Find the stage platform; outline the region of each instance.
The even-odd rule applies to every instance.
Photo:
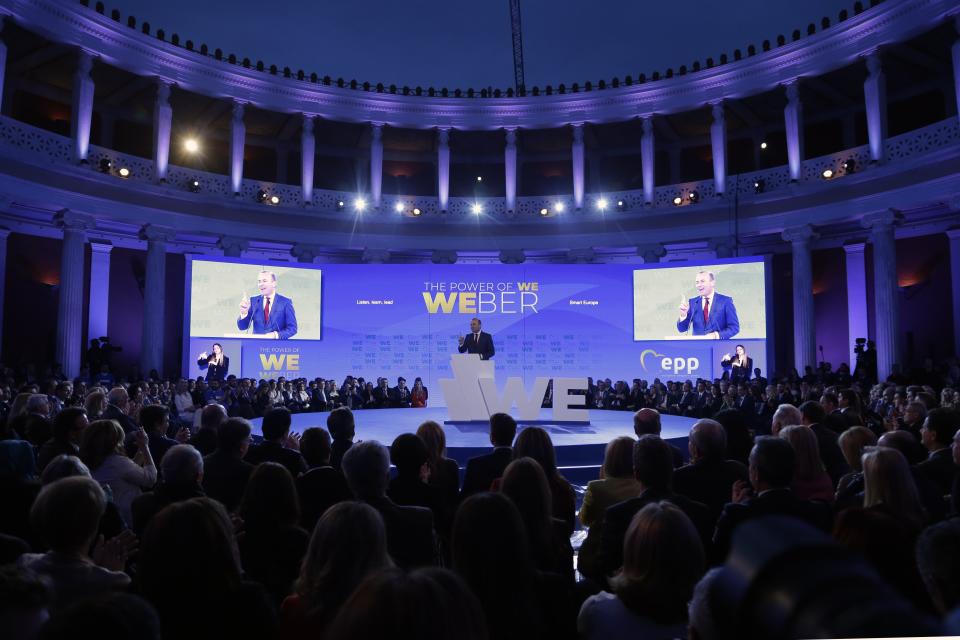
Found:
[[[591,410],[589,424],[564,424],[553,422],[551,409],[543,409],[535,425],[548,430],[556,448],[558,465],[571,482],[584,483],[597,477],[597,469],[602,464],[604,448],[612,438],[625,435],[633,436],[632,413],[628,411]],[[419,409],[376,409],[355,411],[356,429],[356,440],[376,440],[389,447],[398,434],[415,431],[422,421],[434,420],[443,425],[447,441],[448,455],[463,467],[467,459],[490,451],[487,423],[458,424],[443,424],[448,415],[446,407],[427,407]],[[696,419],[669,415],[662,415],[662,437],[678,447],[686,457],[688,432]],[[326,426],[327,412],[293,414],[292,430],[301,432],[312,426]],[[254,435],[261,437],[260,425],[261,419],[251,421]]]

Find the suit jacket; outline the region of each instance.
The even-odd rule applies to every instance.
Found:
[[[829,534],[832,523],[832,514],[829,504],[801,500],[788,488],[768,490],[744,503],[729,503],[724,507],[716,526],[713,543],[714,561],[719,564],[725,561],[730,550],[732,538],[736,528],[742,523],[754,518],[771,515],[777,515],[793,517],[806,522]]]
[[[512,459],[512,449],[508,447],[497,447],[491,453],[469,459],[467,462],[461,494],[461,499],[476,493],[490,490],[493,481],[502,476],[505,469]]]
[[[387,544],[390,555],[399,567],[405,569],[437,564],[438,552],[434,530],[433,514],[430,509],[413,506],[399,506],[387,497],[383,496],[364,501],[378,511],[383,519],[387,536]]]
[[[352,500],[353,496],[342,473],[330,466],[315,467],[295,480],[302,509],[301,524],[306,530],[312,532],[318,520],[328,508],[340,502]]]
[[[296,450],[287,448],[276,442],[265,440],[259,444],[250,447],[245,457],[245,461],[255,466],[263,462],[275,462],[281,464],[287,468],[294,479],[307,470],[307,465],[302,455]]]
[[[937,485],[941,495],[950,495],[954,479],[957,474],[958,467],[954,464],[952,454],[951,448],[948,447],[931,453],[927,459],[917,464],[917,468],[926,474]]]
[[[292,301],[288,298],[279,294],[275,294],[273,305],[270,310],[268,323],[264,323],[263,296],[259,295],[250,298],[250,308],[246,317],[237,319],[237,327],[242,331],[247,330],[252,321],[254,334],[264,334],[277,331],[280,339],[289,339],[297,333],[297,322]]]
[[[835,487],[841,477],[850,470],[842,454],[838,441],[838,434],[825,425],[817,423],[809,426],[817,437],[819,450],[821,458],[832,481]]]
[[[605,511],[600,549],[601,565],[605,574],[610,575],[623,565],[623,546],[626,533],[632,519],[641,509],[649,504],[663,500],[669,501],[681,509],[691,520],[698,532],[704,544],[704,549],[708,548],[713,525],[713,520],[706,505],[669,491],[663,492],[648,488],[638,496],[613,505]]]
[[[229,369],[229,357],[223,355],[223,365],[217,365],[212,359],[204,358],[198,359],[197,364],[200,369],[206,369],[206,381],[209,382],[213,380],[224,381],[228,375]]]
[[[378,408],[389,408],[391,405],[390,388],[385,389],[378,386],[373,389],[372,394],[376,402],[375,405]]]
[[[411,393],[410,388],[404,387],[402,390],[397,386],[390,389],[391,404],[396,407],[410,407],[411,403]]]
[[[723,340],[729,339],[739,333],[740,326],[735,306],[731,297],[715,292],[712,307],[708,310],[708,323],[704,324],[703,315],[702,298],[698,296],[690,299],[688,312],[685,318],[677,322],[677,330],[681,333],[686,333],[692,325],[692,335],[704,335],[716,331]]]
[[[460,353],[480,354],[482,360],[489,360],[494,356],[495,352],[493,340],[491,334],[481,331],[475,340],[473,333],[469,333],[464,336],[464,343],[458,347]]]
[[[231,454],[220,451],[216,451],[204,458],[204,475],[202,483],[203,490],[208,496],[221,502],[229,512],[233,512],[239,507],[246,485],[254,466]]]
[[[730,501],[733,484],[738,480],[748,480],[748,468],[736,460],[702,460],[676,469],[673,478],[673,488],[675,492],[693,500],[706,504],[714,518],[718,517],[724,506]]]
[[[127,434],[137,430],[138,428],[137,424],[124,412],[114,405],[108,404],[99,419],[105,419],[116,420]]]

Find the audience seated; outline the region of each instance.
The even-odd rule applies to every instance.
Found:
[[[817,439],[820,457],[833,484],[836,485],[841,477],[849,471],[838,443],[839,434],[825,424],[826,414],[821,404],[813,401],[808,401],[801,404],[799,408],[801,415],[801,424],[811,429],[814,433]]]
[[[416,433],[424,443],[427,449],[427,454],[430,471],[429,484],[437,488],[445,511],[448,515],[448,522],[452,523],[452,517],[458,503],[460,489],[459,468],[457,462],[446,457],[446,436],[442,427],[436,421],[424,421],[418,428]]]
[[[726,457],[745,465],[747,465],[753,441],[749,430],[748,417],[736,409],[729,408],[720,410],[712,418],[720,423],[725,432],[727,444],[726,451]]]
[[[722,640],[727,636],[722,632],[723,626],[723,612],[717,611],[715,592],[718,588],[717,583],[721,572],[721,568],[711,568],[695,586],[688,608],[688,640]]]
[[[133,500],[145,490],[151,489],[157,481],[158,473],[148,446],[147,434],[141,428],[132,432],[136,450],[133,459],[129,458],[124,447],[124,431],[115,419],[96,420],[84,430],[80,448],[80,457],[90,470],[94,479],[110,488],[113,501],[116,505],[123,520],[128,526],[132,525],[131,507]]]
[[[835,495],[837,508],[842,508],[853,505],[856,500],[855,494],[851,494],[851,488],[858,486],[862,491],[862,455],[865,447],[877,445],[877,438],[875,434],[864,426],[854,426],[843,432],[837,440],[845,460],[851,471],[840,478]]]
[[[783,428],[777,436],[789,442],[795,452],[795,462],[793,482],[791,487],[796,497],[802,500],[816,500],[829,503],[834,502],[834,487],[819,455],[818,443],[816,437],[811,429],[800,425],[794,425]]]
[[[955,518],[950,520],[930,526],[919,535],[916,544],[916,557],[917,567],[933,606],[939,614],[943,615],[960,608],[960,519]]]
[[[660,414],[657,410],[650,408],[642,408],[634,413],[633,420],[634,432],[637,437],[648,434],[660,436],[662,432],[662,427]],[[680,449],[668,443],[670,447],[674,467],[678,468],[684,464],[684,458]]]
[[[122,386],[111,388],[106,397],[106,406],[97,420],[114,420],[123,430],[125,434],[130,434],[137,430],[137,425],[133,419],[129,416],[128,411],[129,398],[128,391]]]
[[[126,593],[109,593],[92,598],[81,600],[55,613],[43,630],[40,640],[74,640],[78,638],[96,638],[100,640],[161,640],[161,626],[157,612],[148,602],[138,596]]]
[[[308,469],[306,463],[299,451],[299,436],[290,432],[292,420],[291,413],[287,408],[279,407],[270,410],[263,418],[261,427],[263,435],[263,442],[250,447],[245,457],[246,461],[254,465],[269,461],[278,463],[286,467],[294,479]]]
[[[31,540],[32,532],[29,521],[30,508],[41,488],[35,477],[35,463],[33,449],[29,442],[22,440],[0,440],[0,514],[0,533],[7,534],[25,540]]]
[[[131,504],[132,528],[136,536],[141,536],[152,517],[169,504],[205,495],[202,488],[202,482],[204,475],[204,463],[199,451],[190,445],[177,444],[168,449],[161,462],[160,473],[162,480],[153,490],[136,497]]]
[[[576,514],[576,498],[574,490],[568,481],[562,476],[557,468],[555,449],[548,433],[543,428],[532,426],[524,428],[517,437],[513,448],[512,457],[516,460],[527,456],[538,462],[547,479],[551,497],[551,513],[553,517],[565,522],[567,535],[571,534],[575,528]],[[493,483],[494,489],[499,488],[497,483]]]
[[[613,593],[603,592],[586,599],[580,611],[577,624],[580,637],[586,640],[646,639],[687,637],[688,602],[692,599],[695,586],[704,574],[707,559],[699,535],[693,524],[680,508],[668,501],[649,503],[633,516],[624,538],[622,568],[610,581]]]
[[[365,441],[353,445],[345,454],[342,461],[342,470],[349,486],[357,500],[364,502],[376,509],[383,519],[387,533],[388,548],[391,556],[398,566],[405,568],[435,564],[438,558],[432,511],[421,507],[396,505],[386,494],[389,477],[389,455],[386,447],[376,441]]]
[[[590,481],[585,490],[579,516],[581,524],[588,528],[588,532],[579,549],[577,567],[581,574],[598,582],[602,582],[602,570],[599,558],[604,516],[608,507],[641,494],[641,487],[633,473],[633,438],[623,436],[613,440],[606,445],[600,479]]]
[[[178,440],[168,437],[167,433],[169,426],[168,409],[162,405],[147,405],[140,410],[139,417],[141,426],[148,436],[148,447],[155,463],[161,463],[166,452],[172,447],[178,444]],[[177,435],[185,441],[190,431],[185,429]],[[162,469],[159,470],[162,476]]]
[[[387,491],[387,496],[398,505],[423,507],[431,510],[438,533],[448,531],[449,520],[437,488],[429,484],[430,467],[428,463],[428,456],[425,443],[412,432],[397,436],[391,445],[390,452],[391,461],[396,470],[396,475],[390,480]]]
[[[387,551],[386,533],[382,519],[377,511],[368,505],[356,502],[343,502],[332,506],[324,512],[313,531],[293,592],[283,602],[280,611],[280,627],[279,636],[281,640],[305,640],[322,636],[333,621],[342,606],[363,580],[369,576],[394,565]]]
[[[37,454],[37,469],[42,472],[52,459],[62,454],[74,456],[79,455],[79,446],[83,432],[89,424],[87,416],[82,408],[76,407],[67,407],[59,412],[52,423],[52,437],[41,446]]]
[[[191,437],[190,442],[205,457],[216,450],[218,442],[218,429],[228,418],[227,412],[221,404],[208,404],[200,411],[200,426],[196,433]]]
[[[954,462],[951,447],[954,437],[960,428],[960,414],[955,410],[940,408],[935,408],[928,413],[920,431],[921,443],[929,453],[928,458],[917,465],[918,469],[927,474],[936,484],[943,496],[950,493],[958,468]]]
[[[355,435],[355,423],[353,413],[349,407],[343,406],[332,410],[327,418],[327,427],[332,440],[330,465],[335,469],[340,470],[342,458],[348,449],[352,446]]]
[[[729,500],[734,482],[748,480],[748,473],[745,465],[735,460],[727,459],[727,442],[726,431],[719,422],[709,419],[701,419],[689,430],[688,447],[690,454],[690,463],[676,470],[673,477],[673,488],[675,492],[690,499],[707,505],[714,520],[718,517],[723,507]]]
[[[337,503],[352,499],[352,494],[341,472],[330,465],[331,451],[331,440],[329,434],[323,428],[315,427],[305,430],[300,441],[300,451],[310,470],[296,478],[296,486],[301,508],[301,526],[308,531],[312,531],[317,522],[326,510]]]
[[[0,566],[0,629],[4,631],[4,636],[13,640],[29,640],[39,637],[42,630],[47,638],[51,624],[47,623],[49,616],[49,608],[52,595],[48,580],[27,569],[6,563]],[[75,638],[80,636],[69,636]]]
[[[216,451],[204,458],[204,474],[202,486],[207,496],[217,500],[231,513],[238,508],[249,478],[255,466],[243,460],[249,446],[251,430],[249,422],[243,418],[230,418],[218,428]]]
[[[780,404],[777,408],[773,415],[771,423],[771,435],[778,436],[781,429],[788,426],[795,425],[800,425],[802,422],[802,416],[798,408],[791,404]]]
[[[875,447],[866,449],[862,459],[864,480],[864,499],[863,506],[868,509],[872,508],[886,512],[912,527],[914,534],[919,532],[927,517],[922,506],[910,468],[904,456],[898,450],[886,447]]]
[[[495,480],[501,477],[506,467],[512,459],[512,452],[511,447],[516,436],[517,426],[516,421],[506,413],[495,413],[489,418],[490,430],[490,441],[494,448],[491,453],[469,459],[466,466],[461,494],[461,498],[465,498],[475,493],[490,490]]]

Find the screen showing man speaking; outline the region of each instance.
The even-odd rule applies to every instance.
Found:
[[[691,339],[714,340],[766,339],[765,275],[763,261],[726,264],[711,264],[677,267],[663,266],[633,270],[634,340],[678,340]]]

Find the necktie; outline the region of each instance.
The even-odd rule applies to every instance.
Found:
[[[703,315],[704,325],[706,326],[708,322],[709,314],[709,298],[705,298],[704,301],[703,311]]]
[[[269,322],[270,308],[270,299],[265,297],[264,314],[264,323],[266,326]],[[706,318],[706,312],[705,315]]]
[[[478,343],[478,335],[480,335],[475,333],[474,335],[475,339],[475,343]]]

